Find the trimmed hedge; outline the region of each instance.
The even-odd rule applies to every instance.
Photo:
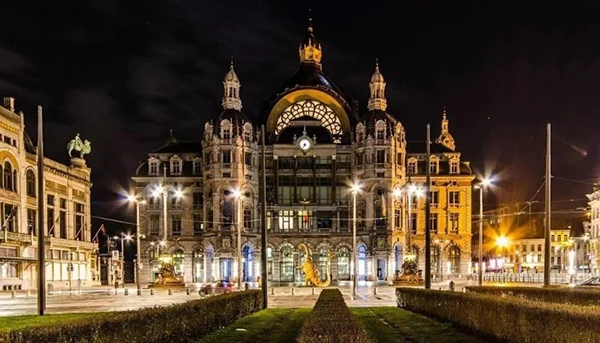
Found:
[[[515,342],[542,342],[546,343],[561,342],[597,342],[600,335],[600,307],[594,306],[581,306],[562,304],[538,302],[511,297],[500,297],[493,295],[439,291],[411,288],[397,288],[396,293],[399,307],[421,314],[445,321],[505,340]]]
[[[70,320],[63,323],[45,326],[38,326],[11,331],[0,332],[0,342],[22,343],[45,342],[67,343],[80,342],[84,343],[125,342],[129,343],[142,342],[147,343],[182,342],[192,342],[218,329],[226,326],[243,317],[262,309],[262,296],[261,291],[246,291],[226,294],[206,299],[189,301],[181,304],[122,312],[107,312],[83,319]]]
[[[466,287],[467,292],[499,296],[513,296],[529,300],[556,303],[583,305],[591,305],[600,306],[600,291],[594,289],[576,288],[568,288],[564,287],[558,288],[514,287],[474,286],[472,287]]]
[[[336,343],[341,342],[366,343],[370,342],[366,332],[356,317],[349,310],[339,289],[324,289],[321,293],[311,313],[304,323],[297,341],[299,343]]]

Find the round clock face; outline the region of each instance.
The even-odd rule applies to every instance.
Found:
[[[304,138],[299,141],[299,145],[300,149],[306,151],[310,149],[311,145],[310,139]]]

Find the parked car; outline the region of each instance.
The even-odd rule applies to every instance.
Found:
[[[202,287],[198,290],[198,294],[201,296],[220,294],[228,293],[234,291],[233,283],[223,280],[219,280]]]

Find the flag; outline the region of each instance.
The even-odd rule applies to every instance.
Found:
[[[105,229],[104,224],[102,224],[92,239],[92,242],[97,243],[98,243],[98,235],[101,231],[106,237],[106,233]]]

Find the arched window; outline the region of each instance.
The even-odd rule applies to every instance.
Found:
[[[338,263],[337,274],[338,280],[350,280],[350,263],[349,259],[350,255],[348,247],[341,247],[337,253],[338,257],[337,258],[337,265]]]
[[[450,262],[450,269],[451,273],[456,274],[460,273],[460,260],[461,260],[460,256],[461,252],[459,247],[457,246],[451,246],[448,250],[448,262]]]
[[[184,272],[184,265],[183,267],[184,261],[184,251],[180,249],[178,249],[174,251],[172,255],[174,268],[175,270],[175,274],[183,278]]]
[[[294,260],[293,253],[291,248],[286,246],[282,248],[281,253],[281,267],[280,274],[281,272],[280,281],[285,282],[294,282]]]
[[[18,179],[17,170],[15,169],[13,169],[12,179],[13,187],[13,191],[15,192],[19,191],[17,189],[18,182]]]
[[[320,249],[320,253],[318,256],[318,264],[319,276],[322,280],[326,280],[328,272],[327,268],[328,252],[326,247],[322,246]]]
[[[228,230],[230,229],[233,222],[233,199],[225,199],[222,210],[222,216],[223,228],[224,230]]]
[[[27,170],[26,175],[26,187],[27,195],[31,197],[35,197],[36,196],[36,192],[35,185],[36,184],[35,175],[33,171],[31,170]]]
[[[253,226],[252,223],[252,207],[248,206],[246,206],[243,211],[243,225],[244,229],[248,229],[251,230]]]
[[[403,250],[402,245],[398,243],[398,244],[395,245],[394,250],[395,271],[395,273],[401,273],[402,271],[403,257]]]
[[[440,248],[436,245],[432,245],[431,248],[431,263],[432,269],[431,267],[432,274],[437,275],[441,275],[442,270],[443,266],[440,263]]]
[[[360,244],[358,248],[358,280],[362,280],[360,279],[366,280],[367,274],[367,249],[365,244]]]
[[[4,164],[4,173],[3,188],[7,190],[13,190],[13,184],[12,169],[12,165],[7,160]]]

